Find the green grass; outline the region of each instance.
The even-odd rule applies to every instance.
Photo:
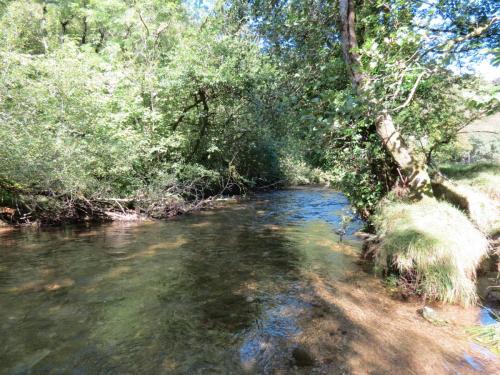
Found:
[[[481,344],[485,346],[492,351],[500,355],[500,323],[496,323],[485,326],[481,326],[475,327],[468,329],[468,332],[474,340]]]
[[[483,232],[490,236],[494,237],[500,234],[500,164],[492,162],[477,162],[479,163],[467,164],[457,163],[449,164],[439,167],[442,173],[456,183],[461,191],[470,198],[470,205],[469,209],[473,220]]]
[[[494,199],[500,199],[500,164],[492,162],[480,162],[476,163],[470,164],[455,163],[443,165],[440,169],[444,175],[458,183],[461,183],[477,189],[485,193]]]
[[[500,173],[500,167],[497,163],[491,162],[480,162],[468,164],[458,163],[449,164],[445,165],[440,168],[442,172],[446,175],[451,178],[462,179],[471,179],[476,177],[479,175],[484,173],[492,175]]]
[[[488,246],[487,239],[469,220],[463,213],[449,204],[428,198],[415,203],[391,202],[385,204],[379,211],[374,221],[382,241],[375,257],[377,267],[388,273],[397,272],[400,285],[418,294],[423,294],[429,298],[446,302],[470,305],[476,303],[475,271],[481,259],[487,254]]]

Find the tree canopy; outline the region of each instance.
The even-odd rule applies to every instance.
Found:
[[[0,190],[3,204],[24,204],[30,212],[62,209],[50,199],[64,200],[64,208],[78,200],[87,214],[91,207],[85,203],[119,199],[132,199],[137,207],[161,217],[174,200],[198,199],[222,192],[242,192],[249,188],[284,183],[330,181],[347,193],[358,210],[367,216],[383,195],[398,185],[404,185],[411,174],[403,169],[376,130],[380,112],[389,114],[406,145],[422,166],[430,165],[434,156],[456,139],[458,131],[472,120],[498,108],[498,102],[475,74],[454,74],[451,67],[498,52],[500,29],[499,14],[495,1],[435,0],[349,1],[355,20],[351,31],[356,37],[356,45],[347,48],[356,61],[348,60],[342,34],[342,1],[323,0],[251,1],[218,1],[212,9],[201,12],[181,1],[14,0],[0,2]]]

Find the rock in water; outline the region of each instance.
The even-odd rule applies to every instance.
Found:
[[[297,347],[293,349],[292,354],[293,357],[297,366],[300,367],[304,367],[313,366],[314,364],[314,359],[309,352],[305,349],[301,347]]]

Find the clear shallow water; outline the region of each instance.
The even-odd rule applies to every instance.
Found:
[[[482,306],[484,307],[481,307],[480,312],[479,318],[481,325],[486,325],[497,324],[498,320],[495,318],[495,314],[491,308]]]
[[[103,225],[94,227],[72,227],[59,229],[17,231],[0,236],[0,374],[43,374],[58,373],[90,374],[103,373],[136,374],[201,374],[240,373],[245,370],[267,372],[280,360],[275,348],[285,347],[301,331],[296,319],[310,307],[301,297],[303,274],[312,270],[332,276],[353,267],[358,247],[350,235],[362,225],[356,219],[349,225],[347,239],[353,245],[338,247],[338,237],[334,232],[341,226],[341,215],[347,212],[348,202],[340,193],[317,189],[281,191],[263,194],[250,201],[182,217],[166,222]]]

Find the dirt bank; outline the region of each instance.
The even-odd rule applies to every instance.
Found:
[[[298,373],[323,374],[425,374],[433,375],[444,374],[494,374],[498,369],[498,357],[474,343],[467,337],[466,329],[478,323],[479,308],[464,309],[457,306],[434,305],[433,308],[448,322],[441,326],[437,326],[425,320],[418,311],[423,305],[413,302],[404,302],[390,297],[387,290],[382,284],[369,275],[357,272],[346,272],[345,276],[337,280],[326,279],[314,274],[309,275],[311,293],[308,297],[313,306],[312,316],[301,322],[304,330],[297,340],[309,352],[316,362],[314,368],[298,370]]]

